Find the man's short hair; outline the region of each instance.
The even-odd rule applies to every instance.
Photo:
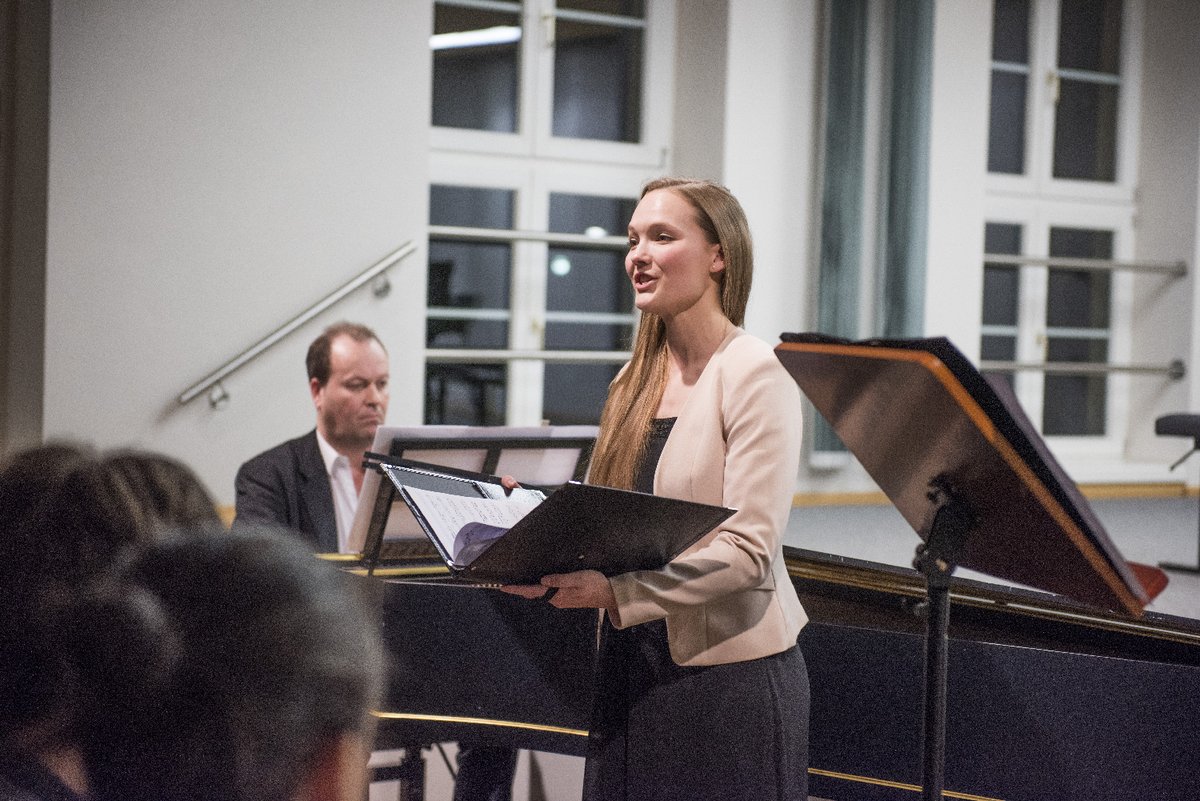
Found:
[[[324,386],[329,380],[331,371],[331,344],[337,337],[345,335],[357,342],[366,342],[372,339],[379,343],[386,353],[386,348],[373,330],[365,325],[343,321],[330,325],[310,344],[306,358],[306,366],[309,379],[316,378],[320,386]]]

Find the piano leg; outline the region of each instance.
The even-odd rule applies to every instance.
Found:
[[[423,750],[430,746],[413,746],[403,748],[403,755],[399,764],[385,766],[374,769],[371,782],[394,781],[398,782],[397,801],[424,801],[425,769]]]

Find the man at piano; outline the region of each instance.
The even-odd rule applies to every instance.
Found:
[[[259,521],[282,525],[306,537],[318,552],[345,552],[363,478],[362,458],[373,442],[376,430],[385,420],[389,398],[389,368],[387,351],[377,335],[365,325],[340,321],[328,327],[310,344],[306,359],[309,389],[316,413],[316,429],[255,456],[240,467],[235,480],[236,499],[234,528],[244,521]]]
[[[317,552],[346,552],[363,479],[363,454],[372,446],[377,428],[384,422],[389,400],[389,366],[386,348],[372,329],[359,323],[340,322],[327,327],[310,345],[306,357],[308,383],[317,421],[314,430],[269,449],[244,463],[237,472],[234,528],[256,521],[281,525],[305,537]],[[455,801],[509,801],[516,764],[516,751],[507,748],[459,746]]]

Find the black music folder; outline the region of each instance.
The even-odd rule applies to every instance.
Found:
[[[519,489],[507,494],[495,476],[467,473],[405,460],[380,464],[454,576],[476,583],[534,584],[544,575],[590,569],[609,576],[640,569],[655,569],[664,565],[734,513],[733,509],[571,481],[546,496],[538,490]]]

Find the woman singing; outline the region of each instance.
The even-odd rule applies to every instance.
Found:
[[[796,637],[807,619],[786,570],[781,549],[800,455],[801,415],[799,390],[767,344],[741,330],[753,271],[749,227],[739,202],[724,188],[709,182],[663,178],[646,185],[628,226],[629,248],[624,262],[642,317],[631,359],[611,384],[589,477],[589,482],[733,508],[736,514],[663,568],[608,577],[593,570],[545,576],[539,586],[507,588],[531,599],[557,587],[550,603],[559,608],[592,607],[607,610],[585,776],[585,800],[723,799],[804,801],[807,795],[808,678]]]

